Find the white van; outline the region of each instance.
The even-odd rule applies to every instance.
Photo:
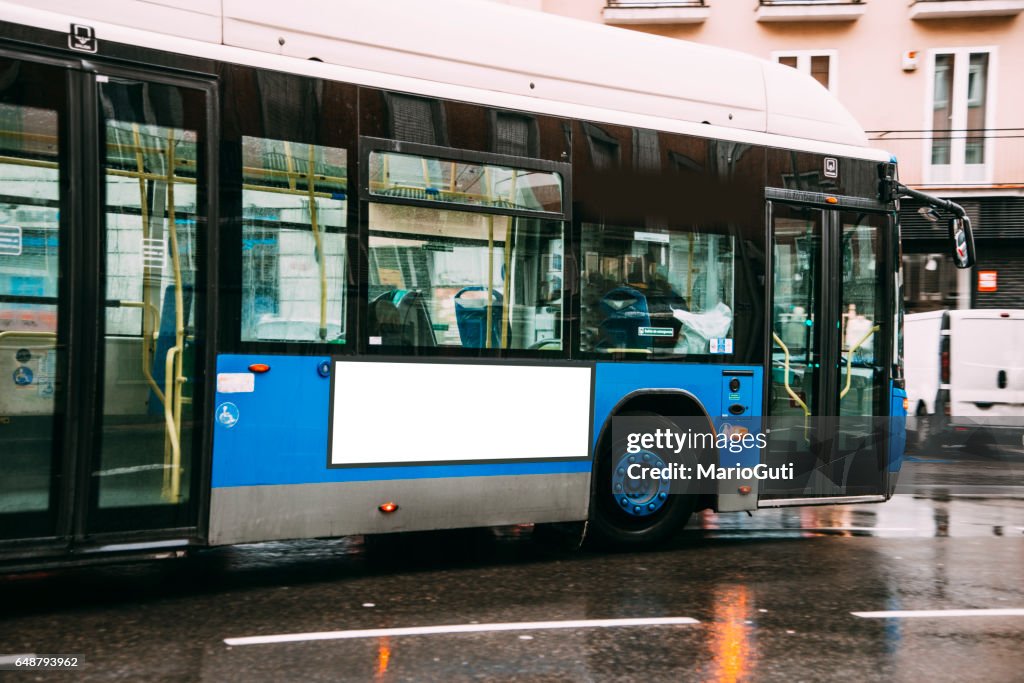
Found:
[[[904,330],[904,363],[910,415],[915,417],[908,425],[913,442],[920,450],[935,435],[935,427],[942,425],[943,443],[966,443],[985,447],[994,440],[1010,442],[1005,437],[1020,445],[1019,433],[1024,433],[1024,310],[988,309],[967,309],[906,315]]]

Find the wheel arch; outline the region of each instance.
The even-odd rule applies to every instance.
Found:
[[[612,437],[611,423],[613,418],[627,411],[648,412],[658,414],[666,418],[681,417],[702,417],[707,420],[709,431],[717,436],[717,432],[714,423],[702,401],[688,390],[671,388],[636,389],[624,395],[613,407],[602,424],[593,447],[591,487],[591,499],[596,494],[598,482],[597,471],[598,461],[605,445]],[[717,496],[708,496],[708,500],[702,501],[697,510],[709,507],[717,507]]]

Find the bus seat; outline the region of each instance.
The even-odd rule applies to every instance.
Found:
[[[391,301],[392,292],[385,292],[371,302],[368,308],[368,337],[380,337],[380,345],[392,346],[400,343],[401,327],[398,309]]]
[[[429,312],[420,291],[407,291],[397,297],[397,311],[402,333],[403,343],[411,344],[420,347],[433,347],[437,345]]]
[[[599,326],[599,341],[597,346],[598,350],[625,349],[650,349],[651,343],[649,337],[640,336],[640,327],[650,327],[650,316],[645,295],[633,288],[621,286],[608,291],[600,300],[599,308],[604,317]]]
[[[420,292],[398,289],[382,293],[370,303],[368,314],[369,335],[381,337],[381,346],[400,346],[429,347],[436,346],[431,320]]]
[[[482,348],[486,345],[485,331],[488,309],[491,311],[491,348],[500,348],[501,342],[502,296],[499,292],[492,290],[491,296],[469,297],[463,295],[472,292],[487,292],[484,286],[467,286],[457,292],[454,296],[456,321],[463,348]]]

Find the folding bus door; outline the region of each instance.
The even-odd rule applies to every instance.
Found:
[[[196,525],[197,469],[204,443],[202,426],[205,352],[207,335],[206,304],[210,164],[211,90],[204,82],[149,73],[110,69],[96,72],[93,85],[98,177],[98,299],[93,303],[97,365],[93,444],[89,458],[84,533],[165,529],[169,535],[188,535]]]
[[[793,478],[762,482],[761,505],[801,504],[813,499],[836,503],[838,497],[876,499],[886,493],[888,470],[887,461],[888,357],[893,331],[887,303],[886,253],[888,218],[884,213],[829,209],[774,201],[769,203],[771,259],[769,353],[770,370],[766,381],[768,444],[764,460],[771,466],[792,465]]]
[[[0,542],[31,538],[56,539],[68,510],[65,501],[72,477],[65,455],[67,404],[66,383],[71,312],[68,270],[70,252],[72,149],[69,107],[72,77],[67,64],[52,60],[33,60],[0,50]]]
[[[0,558],[67,550],[73,544],[117,546],[120,538],[140,547],[172,537],[182,543],[197,536],[205,437],[203,426],[209,323],[206,293],[213,154],[209,138],[215,115],[214,90],[208,81],[0,51]]]

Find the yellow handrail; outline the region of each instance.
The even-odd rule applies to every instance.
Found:
[[[56,338],[56,332],[32,331],[8,330],[6,331],[0,332],[0,339],[7,336],[16,337],[39,337]]]
[[[852,374],[852,366],[854,354],[873,334],[880,330],[880,325],[874,325],[855,345],[848,350],[846,369],[846,380],[844,389],[840,392],[840,399],[844,398],[851,388]]]
[[[773,339],[778,346],[783,350],[784,356],[784,388],[790,398],[800,406],[804,413],[804,435],[806,440],[808,431],[808,419],[810,415],[810,411],[805,402],[800,397],[791,387],[789,382],[790,370],[790,353],[788,348],[777,334],[773,332]]]
[[[318,264],[320,292],[319,301],[320,305],[319,309],[320,317],[319,335],[321,340],[327,340],[327,293],[326,260],[318,220],[316,197],[314,196],[315,190],[314,172],[315,168],[315,146],[309,145],[307,185],[311,228],[314,238]]]
[[[290,190],[294,191],[297,189],[296,182],[296,173],[294,165],[294,161],[291,150],[291,146],[289,142],[285,141],[284,144],[285,158],[287,170],[287,178]]]
[[[156,342],[158,338],[158,333],[156,321],[159,315],[155,306],[150,303],[138,301],[119,301],[118,305],[122,307],[137,308],[142,309],[143,318],[149,313],[153,323],[148,329],[143,319],[143,331],[142,340],[143,344],[142,363],[142,371],[148,384],[162,405],[165,401],[164,394],[152,375],[150,356],[153,350],[150,345],[150,341]]]
[[[486,314],[484,338],[484,348],[492,348],[492,332],[493,308],[492,304],[493,282],[493,261],[494,239],[494,215],[487,214],[488,236],[488,266],[487,285],[485,303],[486,309]]]
[[[172,503],[176,503],[180,500],[181,468],[180,434],[182,405],[181,394],[185,379],[182,373],[184,338],[184,316],[183,285],[175,213],[174,180],[173,176],[175,149],[174,131],[169,129],[167,141],[167,208],[169,241],[174,279],[175,311],[175,346],[168,350],[166,360],[165,395],[169,400],[165,401],[165,418],[170,446],[170,478],[168,496]]]
[[[509,314],[510,316],[511,295],[513,291],[511,284],[511,252],[513,241],[513,224],[514,218],[511,216],[506,216],[506,230],[504,246],[504,280],[505,284],[504,289],[505,293],[502,302],[501,343],[501,348],[508,348]]]
[[[170,454],[170,463],[167,462],[167,457],[165,453],[164,484],[163,496],[173,502],[177,502],[180,486],[180,472],[176,472],[176,463],[180,463],[180,439],[175,427],[174,406],[171,401],[164,401],[164,413],[166,428],[166,436],[169,444]],[[175,346],[168,350],[165,359],[165,395],[173,396],[175,389],[175,374],[176,360],[179,349]]]

